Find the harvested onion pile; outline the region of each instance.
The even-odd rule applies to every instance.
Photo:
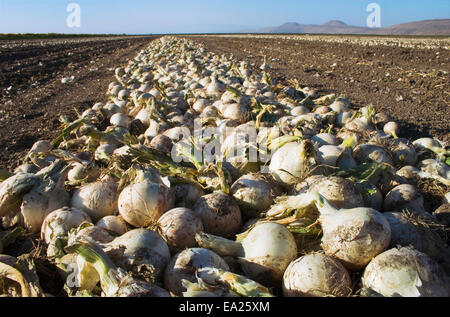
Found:
[[[41,140],[34,145],[20,166],[13,172],[2,171],[0,185],[1,253],[21,230],[41,237],[47,259],[54,264],[65,281],[63,292],[70,296],[376,296],[450,296],[450,254],[447,235],[450,224],[450,151],[436,139],[405,140],[395,121],[371,107],[355,109],[345,97],[333,95],[321,96],[314,90],[292,81],[290,87],[274,83],[269,74],[270,67],[265,61],[261,68],[208,52],[196,42],[164,36],[141,52],[125,66],[115,70],[116,81],[108,85],[107,102],[94,105],[73,122],[62,120],[65,126],[60,136],[52,141]],[[23,263],[32,271],[32,259],[0,255],[2,269],[0,296],[45,296],[35,272],[25,271]]]

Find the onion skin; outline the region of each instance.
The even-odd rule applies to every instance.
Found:
[[[233,236],[238,232],[242,222],[242,218],[240,208],[233,198],[219,191],[217,191],[210,194],[202,196],[196,203],[193,208],[194,213],[201,219],[205,230],[205,232],[220,236],[227,237]]]
[[[113,215],[117,208],[117,184],[113,182],[97,182],[84,185],[74,192],[72,197],[71,206],[76,209],[82,210],[88,214],[94,222],[95,222],[106,216]]]
[[[386,297],[398,296],[409,297],[449,297],[450,293],[448,276],[444,272],[437,264],[426,255],[412,248],[395,248],[384,252],[373,259],[365,269],[362,278],[363,287],[368,288]]]
[[[164,278],[164,288],[170,292],[180,297],[186,289],[182,284],[182,280],[187,280],[193,283],[197,281],[195,274],[196,270],[205,267],[217,268],[229,271],[229,268],[226,262],[218,255],[212,251],[202,248],[190,248],[182,251],[173,256],[165,271]]]
[[[321,253],[313,253],[305,255],[290,263],[283,276],[283,295],[287,297],[324,297],[328,296],[343,297],[351,296],[352,290],[352,283],[349,272],[339,261],[331,257]]]
[[[187,208],[175,208],[167,212],[160,217],[157,223],[158,231],[169,245],[177,249],[183,249],[197,246],[195,239],[195,234],[203,231],[203,225],[201,220],[193,212],[193,211]]]
[[[135,227],[147,227],[157,222],[162,215],[173,206],[173,201],[170,196],[170,190],[164,185],[147,181],[132,184],[125,187],[118,197],[118,209],[121,216],[126,222]]]
[[[40,231],[43,222],[46,216],[51,212],[69,205],[71,199],[69,193],[64,190],[63,188],[57,187],[50,191],[48,191],[42,187],[35,187],[34,189],[24,196],[21,208],[21,213],[23,220],[23,224],[29,233],[36,233]]]

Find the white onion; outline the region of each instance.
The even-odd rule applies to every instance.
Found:
[[[386,297],[400,296],[407,297],[450,297],[449,281],[448,278],[439,266],[426,255],[412,248],[395,248],[384,252],[373,259],[365,269],[362,278],[362,285]]]
[[[240,209],[238,205],[233,198],[220,191],[217,191],[210,194],[202,196],[195,204],[193,207],[194,214],[202,220],[205,232],[221,236],[227,237],[235,235],[238,231],[242,222],[242,217]]]
[[[124,234],[116,238],[112,242],[100,244],[102,247],[115,263],[128,271],[145,273],[146,272],[151,274],[150,279],[160,279],[170,259],[170,251],[164,239],[156,232],[152,230],[138,228],[128,231]]]
[[[71,206],[76,209],[82,210],[88,214],[94,222],[95,222],[106,216],[113,215],[117,208],[117,184],[113,182],[96,182],[83,185],[79,189],[75,191],[72,197]]]
[[[339,261],[322,253],[313,253],[305,255],[290,263],[285,272],[283,278],[283,295],[289,297],[324,297],[328,296],[341,297],[345,297],[350,295],[352,291],[352,283],[349,272],[346,269]]]
[[[275,179],[284,185],[291,185],[308,172],[315,164],[315,159],[311,156],[312,145],[306,141],[299,143],[293,142],[285,144],[274,153],[270,161],[269,169]]]
[[[260,213],[268,209],[272,205],[274,198],[281,194],[281,191],[271,179],[261,174],[248,174],[239,178],[231,187],[231,194],[238,204],[243,215],[243,216],[248,217],[256,216]]]
[[[364,207],[349,209],[337,209],[330,204],[322,195],[318,194],[318,196],[315,201],[316,205],[320,212],[320,216],[319,220],[322,226],[323,234],[321,245],[326,254],[339,259],[348,269],[357,270],[364,268],[370,262],[372,258],[384,251],[389,245],[391,237],[391,231],[389,223],[381,213],[373,209]]]
[[[160,217],[157,223],[158,231],[166,241],[168,245],[178,249],[183,249],[197,246],[195,239],[195,234],[203,231],[203,225],[201,220],[193,212],[193,211],[187,208],[176,208],[171,210],[170,210]]]
[[[59,209],[52,212],[47,215],[43,222],[41,230],[41,237],[48,245],[47,252],[47,256],[51,258],[60,255],[62,251],[58,244],[60,239],[66,239],[69,232],[72,228],[76,228],[84,222],[91,222],[89,215],[79,210],[72,208],[66,207]]]
[[[69,206],[71,198],[69,193],[64,188],[65,175],[60,177],[57,183],[50,185],[43,183],[39,186],[35,187],[23,197],[21,208],[21,214],[24,226],[29,233],[36,233],[40,231],[45,217],[51,212],[66,206]]]
[[[173,256],[164,273],[164,285],[165,289],[174,294],[180,296],[186,289],[182,284],[183,279],[192,282],[196,282],[195,272],[198,269],[206,267],[217,268],[229,271],[229,268],[226,262],[217,254],[207,249],[201,248],[190,248],[182,251]]]
[[[172,207],[173,201],[170,196],[170,191],[168,187],[162,184],[154,183],[150,181],[144,181],[131,184],[124,188],[120,194],[118,200],[118,209],[120,214],[126,222],[135,227],[146,227],[154,223],[168,210]]]
[[[297,257],[297,247],[296,242],[292,234],[284,226],[277,223],[269,222],[264,222],[255,225],[249,232],[240,242],[236,242],[204,233],[196,235],[196,239],[200,246],[211,249],[220,255],[225,255],[238,257],[238,260],[246,276],[265,285],[280,285],[284,272],[291,261]]]
[[[108,230],[109,232],[113,232],[118,235],[122,235],[126,233],[128,231],[128,227],[126,223],[122,218],[123,217],[117,216],[112,215],[110,216],[106,216],[100,219],[95,225],[99,227]]]

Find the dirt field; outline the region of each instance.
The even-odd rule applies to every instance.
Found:
[[[221,54],[233,54],[238,60],[246,60],[258,67],[262,64],[264,55],[272,68],[270,72],[275,80],[283,82],[289,79],[297,79],[300,85],[317,88],[321,94],[335,93],[344,95],[356,106],[373,105],[390,114],[402,125],[401,136],[414,139],[420,136],[434,136],[450,143],[450,59],[449,40],[417,39],[389,39],[385,41],[375,38],[363,40],[356,37],[298,36],[190,36],[188,37],[202,43],[211,51]],[[44,138],[50,139],[56,135],[59,124],[58,117],[63,114],[75,119],[75,109],[80,112],[98,102],[104,101],[108,84],[113,80],[113,68],[124,64],[149,44],[153,37],[138,38],[89,39],[30,41],[0,41],[0,149],[0,168],[13,169],[35,141]],[[68,84],[61,84],[61,78],[74,76],[74,81]]]
[[[108,85],[113,79],[113,70],[136,56],[140,50],[144,49],[155,37],[115,38],[98,38],[51,40],[0,41],[0,146],[2,150],[0,156],[0,167],[11,170],[19,164],[18,160],[22,158],[35,141],[46,138],[50,139],[58,134],[59,122],[58,117],[63,114],[74,120],[76,114],[75,110],[81,112],[95,103],[104,100]],[[66,85],[61,83],[61,78],[74,76],[74,80]]]

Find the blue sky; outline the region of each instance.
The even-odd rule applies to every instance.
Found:
[[[0,33],[45,33],[49,32],[66,33],[121,33],[136,34],[159,33],[236,32],[249,29],[280,25],[286,22],[295,22],[307,24],[321,24],[331,20],[340,20],[352,25],[365,26],[368,13],[366,9],[368,4],[374,2],[381,6],[381,22],[383,27],[406,22],[421,20],[450,18],[450,0],[314,0],[269,0],[192,0],[188,1],[174,0],[157,1],[133,0],[120,1],[114,0],[0,0]],[[71,28],[67,26],[66,20],[69,13],[66,9],[69,3],[78,3],[81,9],[81,28]]]

